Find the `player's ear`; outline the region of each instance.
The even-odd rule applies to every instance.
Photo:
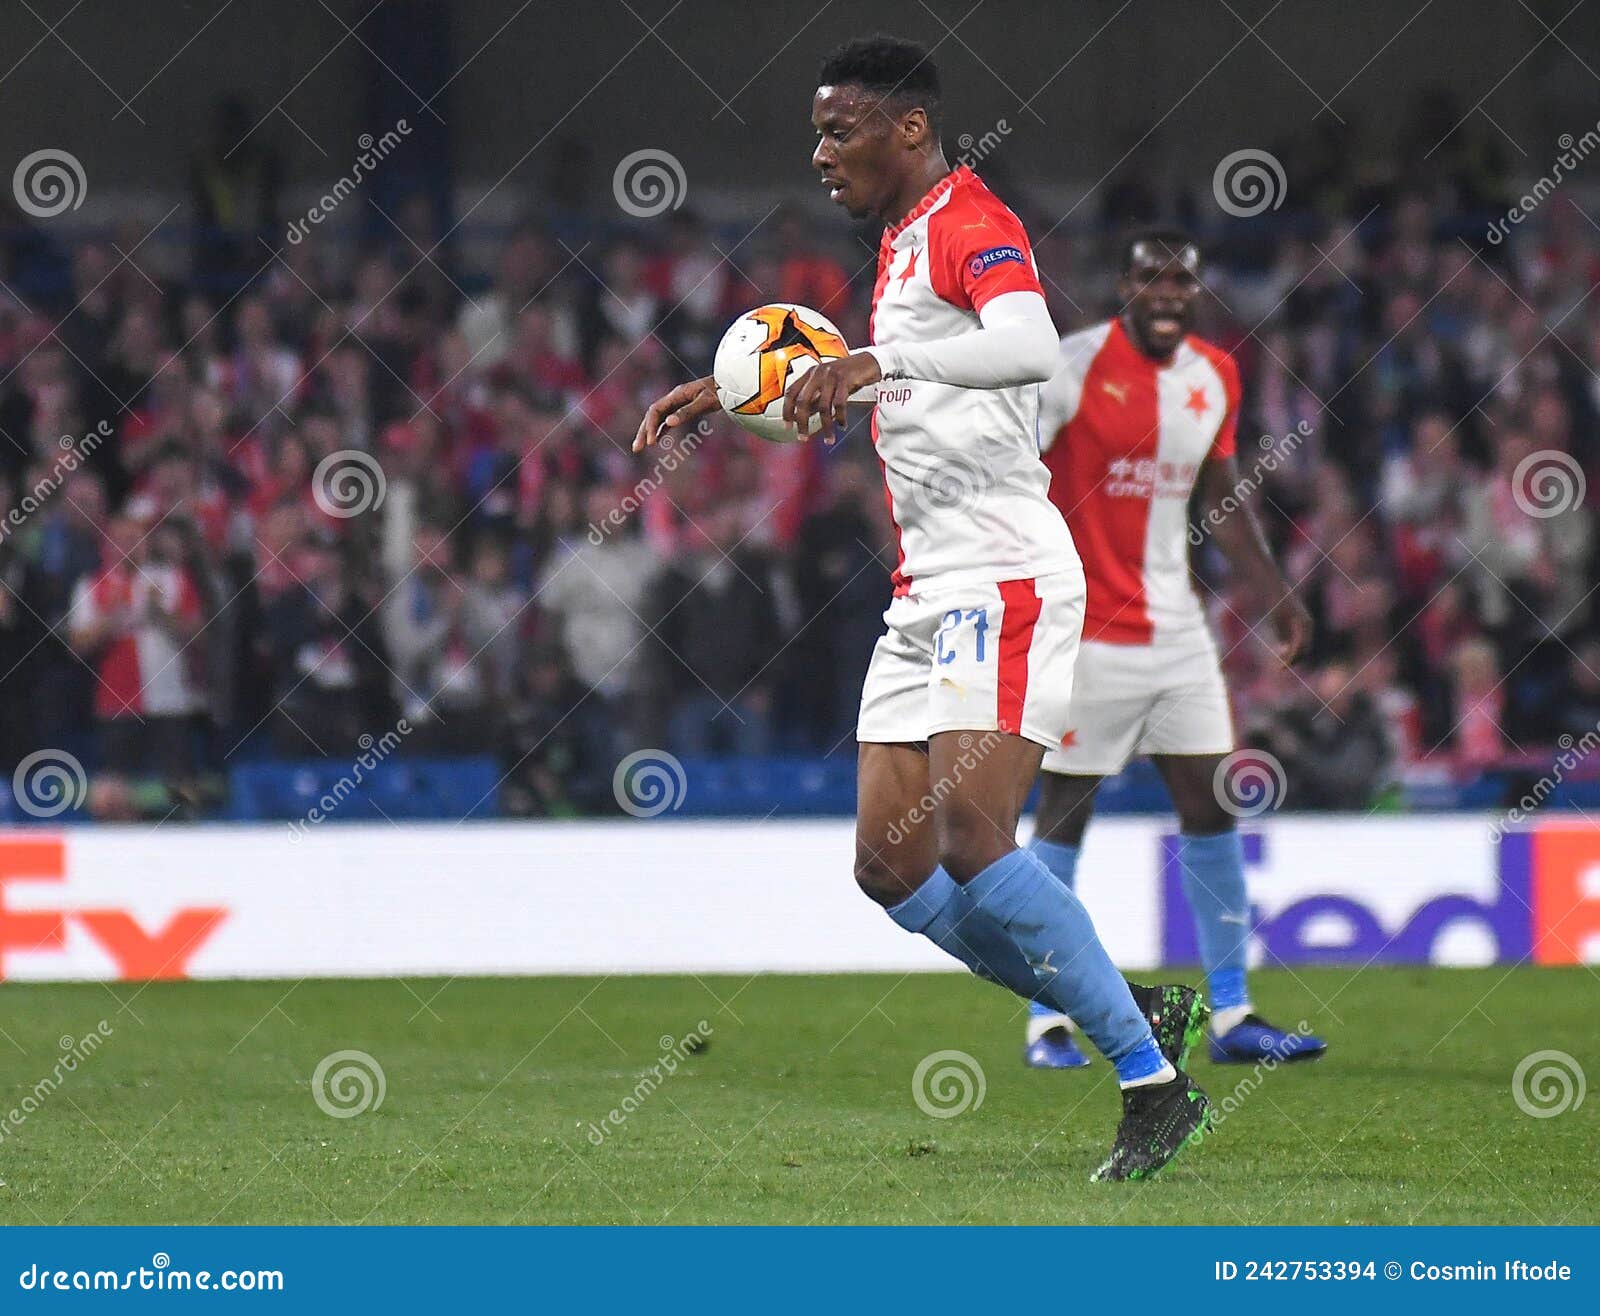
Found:
[[[901,118],[899,125],[902,140],[913,149],[921,149],[927,146],[932,137],[932,131],[926,108],[917,106],[907,111]]]

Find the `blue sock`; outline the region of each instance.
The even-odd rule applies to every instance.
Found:
[[[1039,858],[1056,878],[1070,890],[1074,890],[1074,881],[1079,852],[1078,846],[1051,841],[1035,837],[1030,843],[1029,850]],[[1036,1017],[1057,1016],[1060,1012],[1044,1001],[1036,999],[1030,1002],[1030,1013]]]
[[[1178,851],[1183,889],[1195,917],[1197,940],[1214,1011],[1248,1005],[1247,956],[1250,934],[1250,907],[1245,880],[1242,847],[1237,831],[1231,830],[1211,836],[1182,835]]]
[[[1079,846],[1035,838],[1028,847],[1060,882],[1070,890],[1075,889],[1075,873],[1080,851]]]
[[[1009,933],[1037,979],[1034,990],[1022,994],[1046,1000],[1057,1011],[1069,1015],[1113,1065],[1124,1083],[1157,1074],[1165,1065],[1147,1022],[1099,940],[1086,910],[1076,896],[1057,880],[1037,857],[1025,850],[1013,850],[972,878],[960,891],[964,901]]]
[[[924,935],[968,967],[974,974],[1031,1000],[1039,984],[1025,956],[1005,931],[963,899],[961,889],[941,865],[912,895],[886,912],[903,929]]]

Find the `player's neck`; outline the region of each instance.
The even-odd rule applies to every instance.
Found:
[[[1119,318],[1125,336],[1139,353],[1158,365],[1169,365],[1175,356],[1175,350],[1164,354],[1153,350],[1142,340],[1130,315],[1124,314]]]
[[[940,149],[927,156],[920,165],[911,172],[898,190],[890,206],[886,208],[881,217],[890,228],[898,225],[938,182],[950,173],[951,169]]]

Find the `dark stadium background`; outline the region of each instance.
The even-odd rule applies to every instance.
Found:
[[[341,818],[616,813],[616,765],[647,748],[686,764],[685,813],[847,812],[852,802],[854,699],[887,590],[882,487],[860,428],[835,452],[767,446],[721,426],[665,473],[625,451],[643,405],[665,385],[704,371],[719,331],[736,312],[776,296],[821,305],[862,342],[875,234],[830,214],[809,171],[808,95],[821,52],[861,27],[857,6],[704,2],[115,4],[30,1],[0,15],[0,376],[0,492],[11,509],[102,423],[112,435],[0,540],[0,767],[62,761],[65,819],[294,818],[366,760]],[[1207,549],[1196,555],[1229,660],[1241,733],[1286,766],[1289,808],[1509,807],[1600,727],[1600,640],[1593,502],[1600,487],[1600,162],[1584,159],[1497,242],[1488,237],[1526,190],[1597,130],[1597,10],[1563,3],[1460,4],[1148,3],[1096,3],[874,4],[871,24],[933,45],[947,84],[945,140],[1025,215],[1063,331],[1106,313],[1117,235],[1145,218],[1189,224],[1214,258],[1204,331],[1238,352],[1247,387],[1242,437],[1294,441],[1255,504],[1319,623],[1311,661],[1294,677],[1267,664]],[[107,561],[102,539],[120,523],[140,569],[176,572],[193,598],[177,713],[107,703],[106,648],[74,643],[72,601]],[[357,516],[327,515],[310,492],[322,458],[367,453],[387,496]],[[10,171],[45,148],[81,165],[80,206],[44,216],[20,206]],[[1246,149],[1281,164],[1276,205],[1243,217],[1220,206],[1214,171]],[[1512,496],[1515,472],[1534,454],[1563,454],[1584,488],[1557,516],[1532,515]],[[679,207],[619,199],[617,167],[645,150]],[[306,216],[387,132],[393,145],[319,223]],[[1106,796],[1108,807],[1160,808],[1160,791],[1137,769]],[[1557,804],[1600,803],[1578,760],[1560,771]],[[0,816],[41,816],[9,791]]]

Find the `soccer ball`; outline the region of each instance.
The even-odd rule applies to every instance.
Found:
[[[817,311],[795,304],[775,303],[758,307],[735,320],[722,337],[715,354],[713,374],[720,403],[734,420],[759,437],[775,442],[794,442],[802,436],[782,419],[785,390],[794,380],[821,360],[846,357],[850,351],[837,327]],[[822,417],[812,417],[810,434],[821,428]]]

